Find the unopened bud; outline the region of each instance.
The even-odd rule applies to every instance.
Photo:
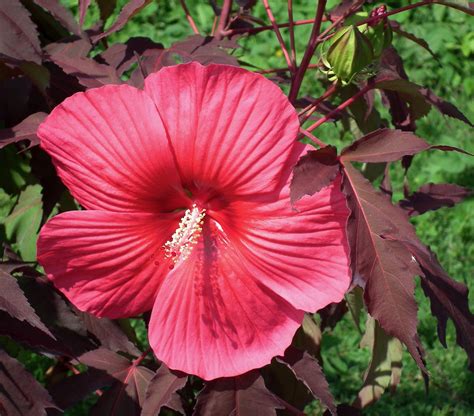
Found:
[[[374,55],[372,46],[368,38],[355,26],[348,26],[340,29],[334,36],[328,51],[326,59],[337,78],[344,83],[350,82],[354,76],[366,67],[373,61]]]

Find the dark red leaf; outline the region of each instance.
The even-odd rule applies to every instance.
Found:
[[[49,56],[51,57],[49,58],[57,65],[62,68],[65,73],[73,76],[77,79],[79,83],[87,88],[94,88],[109,84],[120,84],[121,81],[117,73],[113,67],[96,62],[92,59],[83,57],[73,58],[64,54],[60,53]]]
[[[148,38],[142,37],[132,37],[124,43],[118,43],[111,46],[102,53],[100,54],[98,58],[116,69],[119,75],[122,75],[125,71],[129,69],[132,63],[137,62],[136,53],[141,56],[147,56],[154,55],[159,51],[163,51],[163,45],[154,42]]]
[[[58,409],[45,389],[35,379],[29,372],[27,372],[19,362],[0,349],[0,414],[7,416],[46,416],[46,409]]]
[[[435,210],[445,207],[451,207],[458,203],[471,194],[469,189],[453,184],[435,184],[431,183],[422,186],[419,190],[415,192],[406,199],[400,201],[399,205],[404,209],[407,210],[410,216],[420,215],[428,211]]]
[[[286,350],[284,358],[277,358],[277,361],[285,365],[291,370],[295,377],[305,385],[313,395],[313,396],[321,401],[330,411],[334,415],[336,415],[336,408],[332,394],[329,389],[329,386],[321,368],[316,359],[315,359],[305,351],[301,351],[295,348],[291,347]]]
[[[44,49],[47,55],[59,55],[59,56],[63,55],[67,56],[71,58],[85,58],[88,54],[92,47],[91,43],[85,39],[74,36],[67,38],[63,39],[60,41],[51,43],[47,45]]]
[[[329,14],[331,21],[334,21],[341,17],[348,15],[349,12],[354,12],[360,9],[365,2],[365,0],[343,0],[329,12]]]
[[[37,273],[33,268],[25,266],[20,267],[16,266],[15,271],[23,274],[18,277],[19,285],[37,315],[54,336],[54,339],[41,330],[34,327],[25,321],[19,321],[2,312],[0,318],[0,334],[8,336],[20,343],[28,346],[36,351],[71,357],[75,357],[98,346],[86,337],[86,331],[83,327],[81,322],[61,296],[57,293],[47,279]]]
[[[79,0],[79,24],[82,28],[84,21],[85,17],[88,9],[90,5],[90,0]]]
[[[394,21],[390,21],[390,25],[391,25],[393,31],[399,35],[406,38],[422,47],[423,48],[427,51],[436,59],[437,59],[436,55],[435,54],[430,47],[426,40],[419,38],[413,34],[405,31],[401,28],[399,23]]]
[[[60,1],[56,0],[35,0],[35,3],[40,6],[47,11],[65,28],[70,32],[76,35],[80,35],[82,32],[80,28],[74,18],[72,14],[68,9],[61,5]]]
[[[94,43],[98,42],[101,39],[121,29],[128,21],[130,19],[141,10],[149,4],[152,0],[129,0],[126,4],[122,9],[119,15],[114,23],[104,32],[92,38]]]
[[[367,135],[356,141],[351,145],[343,150],[341,154],[341,159],[345,161],[354,161],[374,163],[383,162],[389,162],[401,159],[404,156],[415,154],[430,148],[428,143],[411,132],[406,132],[398,130],[386,129],[380,129]]]
[[[242,416],[247,415],[276,416],[276,409],[280,409],[284,408],[280,400],[269,391],[266,387],[263,379],[258,372],[254,370],[243,375],[231,378],[223,378],[211,381],[206,386],[203,391],[199,394],[193,415],[198,416],[208,416],[223,415]]]
[[[445,151],[452,151],[465,154],[468,155],[472,156],[474,155],[464,150],[453,146],[443,145],[435,145],[430,147],[432,148],[430,149],[435,149]]]
[[[184,414],[184,410],[180,401],[179,397],[176,392],[184,387],[187,381],[187,376],[184,374],[180,374],[170,371],[163,363],[151,380],[147,389],[143,406],[141,416],[153,416],[158,415],[162,407],[167,407]]]
[[[300,158],[294,169],[290,187],[290,196],[292,204],[296,202],[306,195],[312,195],[330,184],[336,177],[340,169],[336,148],[332,146],[328,146],[314,151],[307,152],[304,156]]]
[[[344,316],[348,312],[348,308],[345,300],[340,301],[342,302],[336,303],[332,303],[328,305],[322,309],[317,312],[321,317],[321,322],[320,326],[322,332],[326,328],[334,328],[336,325]]]
[[[432,313],[438,318],[438,335],[442,344],[446,347],[446,326],[448,318],[452,319],[457,333],[457,342],[461,347],[465,349],[469,359],[469,369],[474,372],[474,316],[469,309],[469,302],[468,289],[464,284],[457,282],[450,278],[439,263],[435,255],[417,239],[411,238],[408,234],[402,242],[413,254],[421,267],[422,277],[421,285],[426,296],[430,299]]]
[[[474,126],[466,116],[453,104],[439,97],[430,90],[426,88],[420,88],[420,93],[425,97],[426,101],[436,108],[441,114],[460,120],[472,127]]]
[[[195,61],[199,62],[204,65],[211,63],[225,64],[229,65],[238,66],[238,62],[237,58],[227,53],[226,49],[234,49],[239,47],[235,41],[227,40],[220,40],[214,37],[209,36],[205,37],[198,35],[193,35],[184,40],[174,43],[160,58],[161,66],[176,65],[175,55],[179,55],[184,62]]]
[[[140,352],[134,344],[129,340],[125,334],[115,322],[106,318],[98,318],[87,313],[78,312],[82,319],[88,332],[94,335],[99,341],[103,347],[113,351],[122,351],[136,356],[140,354]]]
[[[90,394],[97,390],[110,385],[114,382],[114,379],[104,371],[100,370],[90,369],[85,372],[68,377],[48,387],[48,390],[54,401],[61,409],[65,410],[78,403]]]
[[[117,0],[97,0],[100,12],[100,17],[103,23],[105,24],[106,20],[111,16],[115,9],[117,2]]]
[[[414,298],[414,276],[420,273],[418,265],[407,248],[397,238],[404,238],[408,235],[416,235],[404,211],[394,205],[385,197],[376,191],[357,169],[349,163],[345,163],[343,190],[347,197],[351,214],[348,224],[348,237],[351,248],[351,265],[355,279],[364,287],[364,298],[370,313],[387,333],[400,339],[406,346],[420,368],[426,372],[422,357],[422,350],[417,333],[417,305]],[[386,235],[396,236],[392,239],[387,239]]]
[[[10,275],[10,268],[4,264],[0,264],[0,309],[7,312],[12,317],[21,321],[25,321],[34,327],[42,331],[54,339],[55,338],[51,331],[46,327],[28,301],[15,278]]]
[[[0,3],[0,57],[5,56],[20,61],[29,61],[37,64],[41,64],[41,48],[36,27],[30,18],[30,15],[26,8],[17,0],[2,0]]]
[[[48,115],[45,113],[39,112],[29,116],[20,123],[14,127],[0,130],[0,149],[7,145],[12,143],[16,143],[25,140],[31,141],[29,147],[35,146],[39,143],[39,139],[36,135],[37,128],[45,118]]]
[[[140,415],[140,410],[145,400],[145,394],[149,384],[154,374],[151,370],[134,362],[131,362],[122,356],[103,348],[89,352],[79,357],[79,361],[93,368],[105,371],[116,380],[109,391],[103,394],[92,410],[91,415],[122,415],[127,416]]]

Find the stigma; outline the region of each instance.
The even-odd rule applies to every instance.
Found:
[[[181,219],[178,227],[170,239],[163,245],[164,253],[164,257],[172,260],[174,264],[186,259],[189,255],[194,247],[197,243],[202,231],[202,227],[205,215],[205,209],[199,209],[194,203],[191,209],[186,210],[183,217]]]

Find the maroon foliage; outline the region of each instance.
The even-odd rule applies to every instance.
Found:
[[[397,239],[414,233],[405,213],[399,208],[393,206],[389,200],[375,191],[371,184],[349,162],[344,165],[344,176],[343,189],[347,196],[349,206],[352,212],[348,225],[348,236],[351,248],[351,262],[356,281],[361,281],[364,286],[364,298],[370,314],[376,319],[387,333],[402,340],[421,369],[425,370],[422,360],[422,350],[417,333],[417,307],[414,297],[414,276],[420,273],[419,267],[408,249]],[[396,236],[392,239],[387,239],[386,235]]]
[[[31,141],[29,147],[35,146],[39,143],[39,139],[36,135],[36,131],[40,123],[43,121],[47,114],[40,112],[29,116],[20,123],[14,127],[6,129],[0,130],[0,149],[7,145],[12,143],[16,143],[25,140]]]
[[[334,180],[340,169],[337,153],[335,147],[331,146],[327,146],[318,150],[308,152],[300,158],[294,169],[290,189],[291,202],[294,203],[306,195],[312,195],[331,183]]]
[[[111,25],[109,29],[99,35],[93,37],[93,41],[97,42],[101,39],[121,29],[128,21],[130,19],[143,8],[149,4],[152,0],[130,0],[123,8],[120,13],[115,22]]]
[[[32,308],[16,280],[9,272],[18,266],[10,266],[6,264],[0,264],[0,309],[7,312],[12,317],[21,321],[25,321],[32,326],[42,331],[54,339],[53,335],[50,331],[43,323]]]
[[[276,409],[280,409],[284,408],[280,400],[269,391],[265,386],[263,379],[256,370],[237,377],[217,379],[208,383],[204,390],[199,394],[194,413],[197,416],[231,415],[240,416],[253,414],[265,416],[276,416]]]
[[[287,365],[297,379],[307,387],[314,397],[320,400],[330,411],[334,416],[336,413],[336,408],[334,403],[334,399],[329,389],[329,386],[321,368],[317,361],[310,355],[307,352],[301,351],[295,348],[289,347],[285,353],[284,359],[277,359],[280,363]]]
[[[422,151],[430,148],[429,144],[412,133],[388,129],[380,129],[369,134],[356,141],[351,145],[343,150],[341,154],[342,161],[354,161],[375,163],[380,162],[389,162],[398,160],[407,155],[413,155]]]
[[[20,363],[0,349],[0,412],[2,415],[15,416],[26,416],[31,415],[46,416],[46,409],[58,408],[53,402],[47,391],[40,385],[30,373],[26,371]]]
[[[104,348],[101,348],[82,355],[79,359],[80,362],[86,364],[88,367],[104,371],[115,379],[110,390],[101,395],[100,398],[92,410],[92,415],[128,415],[126,416],[140,415],[141,407],[145,400],[145,394],[149,384],[154,374],[151,370],[143,366],[139,365],[139,360],[132,362],[122,356]]]
[[[30,18],[30,14],[19,1],[13,0],[3,0],[0,3],[0,57],[6,57],[18,61],[28,61],[40,64],[42,55],[40,43],[36,28]]]
[[[144,416],[153,416],[159,413],[163,406],[185,414],[179,395],[177,393],[177,391],[183,388],[187,381],[187,377],[185,374],[173,372],[166,367],[166,365],[162,364],[149,383],[146,394],[141,415]]]
[[[420,187],[419,190],[410,195],[410,196],[399,203],[402,208],[406,210],[410,216],[420,215],[428,211],[436,210],[445,207],[451,207],[464,200],[467,196],[471,195],[471,191],[469,189],[453,184],[436,184],[430,183]]]

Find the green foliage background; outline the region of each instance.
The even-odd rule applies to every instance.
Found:
[[[428,41],[439,60],[433,59],[428,52],[408,40],[395,37],[394,43],[399,50],[411,81],[430,88],[438,95],[456,104],[470,120],[474,120],[474,34],[470,18],[462,13],[442,6],[431,6],[410,11],[394,17],[406,30]],[[386,393],[379,402],[363,412],[369,415],[474,415],[474,375],[467,370],[467,356],[456,344],[453,324],[448,324],[448,349],[444,349],[437,339],[435,319],[430,314],[428,301],[418,286],[416,295],[419,302],[419,332],[427,354],[427,362],[431,375],[430,392],[426,394],[421,374],[408,354],[404,354],[402,380],[395,395]],[[474,253],[474,202],[472,198],[459,206],[425,214],[415,221],[421,239],[433,248],[445,268],[452,277],[467,284],[470,289],[470,306],[474,310],[474,282],[472,278]],[[370,359],[368,350],[358,348],[361,336],[348,313],[334,330],[326,332],[323,341],[324,370],[337,401],[350,403],[355,397],[362,384],[363,375]],[[132,36],[147,36],[167,47],[191,34],[178,0],[153,2],[122,29],[111,37],[111,43],[125,41]],[[409,176],[413,191],[426,182],[449,182],[474,188],[474,165],[469,157],[460,154],[433,151],[415,157]],[[22,196],[24,205],[34,203],[39,194],[36,184],[26,188],[31,182],[29,163],[12,148],[0,153],[0,217],[5,218],[16,201],[9,196],[26,189]],[[429,115],[418,122],[417,134],[433,143],[453,145],[474,153],[471,128],[464,124],[431,111]],[[285,63],[273,32],[267,31],[256,36],[238,41],[243,47],[235,52],[241,61],[261,69],[284,67]],[[16,240],[16,247],[29,261],[34,255],[34,242],[21,240],[25,226],[40,218],[22,218],[20,211],[16,218],[5,224],[0,236],[8,240]],[[188,0],[187,3],[202,33],[209,33],[212,23],[212,13],[207,1]],[[350,142],[352,135],[343,132],[342,126],[325,124],[315,132],[323,140],[340,146]],[[42,381],[49,360],[24,351],[19,351],[19,359]],[[304,0],[294,1],[294,19],[308,19],[314,16],[316,2]],[[314,95],[322,91],[320,79],[325,75],[314,71],[309,73],[302,92]],[[301,59],[310,29],[307,25],[296,28],[297,48]],[[287,21],[286,1],[272,0],[271,4],[278,22]],[[402,198],[401,167],[395,166],[392,173],[395,180],[395,198]],[[86,26],[98,18],[98,9],[93,1],[86,20]],[[389,9],[406,5],[408,1],[388,1]],[[62,0],[64,4],[77,12],[77,0]],[[317,403],[307,409],[309,414],[321,414]],[[87,413],[86,407],[82,406],[68,414],[82,415]],[[267,20],[260,3],[255,10],[262,19]],[[339,1],[329,0],[330,7]],[[118,4],[123,5],[125,1],[119,0]]]

